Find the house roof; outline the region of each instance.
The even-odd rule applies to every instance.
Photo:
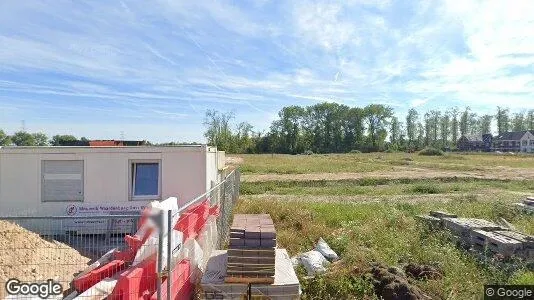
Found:
[[[499,135],[494,139],[501,140],[521,140],[522,137],[528,132],[534,133],[533,131],[519,131],[515,132],[506,132]]]

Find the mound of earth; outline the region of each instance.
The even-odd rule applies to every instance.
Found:
[[[365,273],[364,278],[372,282],[377,296],[378,298],[386,300],[402,300],[406,299],[408,300],[429,299],[429,297],[425,296],[419,288],[409,283],[402,271],[397,268],[389,268],[380,264],[375,264]]]
[[[69,288],[69,284],[75,275],[86,268],[90,258],[83,257],[79,252],[64,244],[56,241],[43,239],[37,234],[27,230],[18,225],[4,221],[0,221],[0,300],[6,296],[5,287],[6,281],[12,278],[16,278],[23,282],[43,282],[50,278],[62,284],[65,291]]]
[[[405,266],[404,270],[406,274],[407,275],[415,279],[420,280],[437,280],[442,279],[443,275],[443,272],[437,268],[432,266],[426,265],[409,264]]]

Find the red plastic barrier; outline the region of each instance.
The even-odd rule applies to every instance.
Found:
[[[198,232],[196,232],[196,226],[198,218],[198,214],[186,213],[181,214],[181,215],[174,228],[175,229],[183,233],[183,239],[184,241],[190,238],[194,238],[197,236]]]
[[[112,293],[108,298],[113,300],[136,299],[134,300],[145,299],[154,293],[156,289],[157,278],[156,269],[156,256],[154,255],[136,266],[132,267],[121,273],[116,285]]]
[[[189,260],[183,260],[177,264],[172,272],[172,276],[171,278],[172,282],[171,289],[171,299],[179,300],[186,299],[190,299],[194,288],[193,284],[190,279],[191,266]],[[166,299],[167,295],[167,279],[165,279],[162,284],[162,299]],[[157,293],[154,293],[151,298],[151,300],[157,300]]]
[[[124,260],[128,262],[132,262],[135,258],[138,251],[150,236],[155,229],[151,228],[146,230],[143,237],[140,237],[136,235],[132,236],[128,235],[125,236],[125,241],[128,245],[128,249],[124,251],[116,251],[114,254],[114,258]]]
[[[102,280],[106,278],[111,277],[116,273],[121,271],[126,267],[125,261],[121,260],[113,260],[107,264],[100,267],[78,278],[73,281],[74,288],[80,293],[82,293],[90,288]]]
[[[211,207],[210,206],[209,213],[210,215],[218,217],[220,213],[220,209],[219,205],[215,205]]]

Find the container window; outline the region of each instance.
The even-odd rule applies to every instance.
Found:
[[[132,199],[136,199],[159,198],[160,194],[160,166],[159,162],[132,162],[132,185],[131,189],[132,193],[131,195]]]
[[[41,168],[41,193],[43,202],[68,201],[84,201],[84,164],[83,160],[43,160]]]

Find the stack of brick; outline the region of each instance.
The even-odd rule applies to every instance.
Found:
[[[482,219],[464,218],[460,218],[456,215],[445,212],[437,211],[432,211],[429,216],[418,216],[423,220],[435,228],[442,228],[447,229],[463,243],[468,245],[473,249],[484,252],[487,251],[491,253],[500,254],[506,257],[514,256],[518,256],[528,260],[534,260],[534,237],[502,227],[494,223]]]
[[[516,206],[525,211],[525,212],[534,213],[534,197],[528,197],[521,202],[522,203],[516,203]]]
[[[227,263],[226,282],[270,283],[274,282],[275,268],[276,233],[273,222],[270,216],[266,214],[253,215],[239,214],[234,216],[233,223],[230,230],[230,238]]]

